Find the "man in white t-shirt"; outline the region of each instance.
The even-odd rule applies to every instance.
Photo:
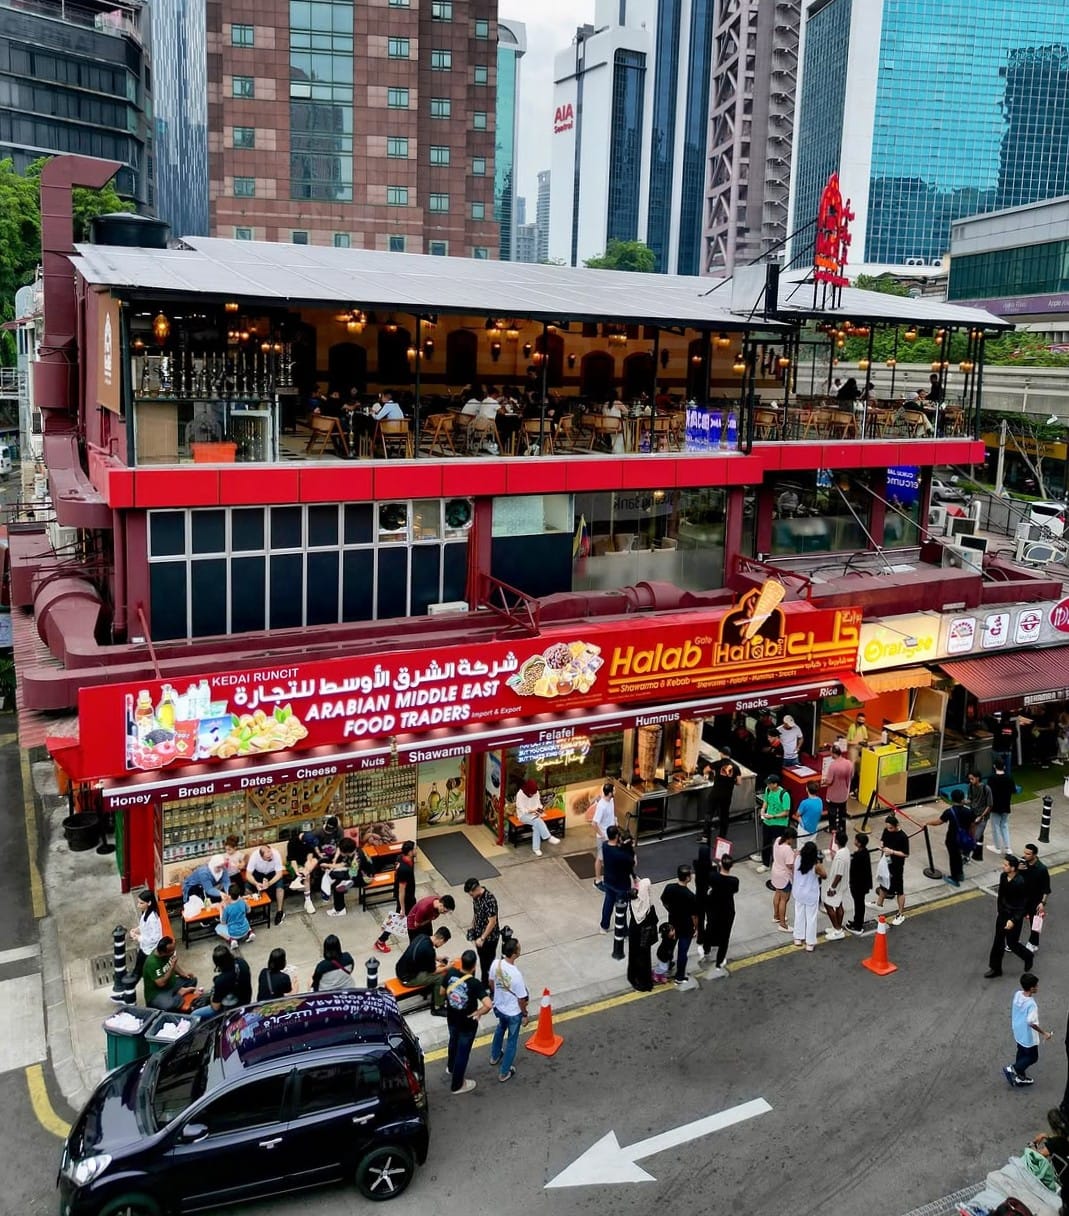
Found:
[[[596,804],[596,808],[591,822],[595,832],[595,873],[594,888],[604,892],[604,886],[602,882],[603,848],[607,838],[607,829],[617,823],[613,796],[614,788],[611,782],[606,782],[602,788],[602,794]]]
[[[799,753],[803,740],[803,733],[791,715],[785,715],[781,724],[777,729],[783,751],[783,767],[796,767],[800,764]]]
[[[506,938],[502,945],[502,956],[491,964],[488,977],[497,1024],[490,1049],[490,1063],[499,1067],[499,1083],[508,1082],[515,1073],[514,1065],[521,1027],[528,1022],[528,992],[523,976],[516,964],[521,951],[520,944],[515,938]]]
[[[478,412],[480,417],[486,419],[495,419],[501,408],[501,402],[490,393],[480,403]]]
[[[276,902],[275,926],[279,925],[285,918],[284,906],[286,889],[283,880],[285,873],[280,853],[277,849],[269,845],[261,845],[250,855],[245,874],[246,885],[253,893],[274,895]]]
[[[478,395],[474,393],[464,404],[461,410],[461,414],[467,416],[474,416],[479,414],[482,400]]]

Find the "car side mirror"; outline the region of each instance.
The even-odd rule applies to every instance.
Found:
[[[198,1123],[189,1123],[182,1128],[179,1137],[180,1142],[186,1144],[195,1143],[205,1138],[208,1134],[208,1129],[206,1125]]]

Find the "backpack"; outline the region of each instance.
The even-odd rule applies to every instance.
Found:
[[[351,972],[339,962],[335,961],[331,970],[326,971],[320,978],[319,991],[325,991],[351,989],[355,987]]]
[[[957,843],[959,848],[962,853],[971,853],[975,846],[975,840],[973,834],[969,829],[962,826],[959,820],[953,804],[950,808],[952,819],[955,826],[955,831]]]

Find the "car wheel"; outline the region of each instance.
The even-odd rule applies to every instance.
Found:
[[[407,1187],[415,1173],[414,1157],[408,1148],[395,1145],[375,1147],[361,1159],[356,1170],[356,1186],[365,1198],[376,1201],[391,1199],[401,1194]]]
[[[127,1195],[111,1201],[101,1209],[100,1216],[161,1216],[161,1209],[158,1203],[150,1197],[145,1195]]]

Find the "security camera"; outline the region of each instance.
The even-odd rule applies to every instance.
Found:
[[[1046,420],[1046,425],[1050,426],[1058,423],[1062,420],[1058,416],[1053,414]]]

